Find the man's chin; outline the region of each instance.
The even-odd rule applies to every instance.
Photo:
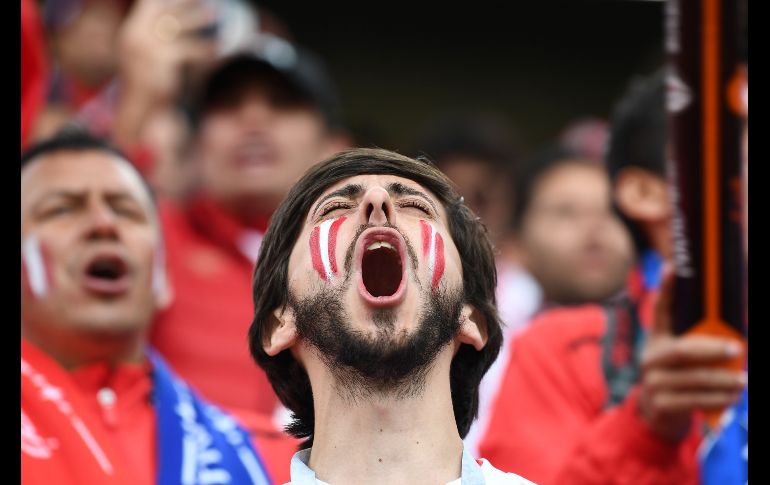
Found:
[[[93,312],[89,315],[70,319],[71,323],[67,326],[84,334],[89,334],[95,338],[102,337],[106,339],[114,338],[118,338],[140,334],[145,331],[150,321],[150,315],[145,319],[141,319],[135,314],[130,314],[122,315],[118,313],[102,312]]]
[[[317,350],[326,367],[338,383],[338,388],[355,398],[374,394],[407,397],[420,392],[424,387],[424,379],[438,354],[457,334],[462,303],[462,292],[454,292],[423,298],[407,298],[403,304],[393,308],[372,308],[355,299],[340,299],[340,293],[320,293],[300,301],[290,295],[290,305],[294,311],[300,336]]]

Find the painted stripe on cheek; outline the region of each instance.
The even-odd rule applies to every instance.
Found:
[[[436,289],[443,275],[445,263],[444,256],[444,245],[442,235],[436,232],[435,243],[435,258],[432,282],[433,289]]]
[[[336,251],[336,245],[337,235],[340,225],[347,219],[343,216],[334,221],[330,229],[328,248],[328,257],[331,263],[331,270],[333,274],[337,274]]]
[[[427,258],[428,272],[431,276],[431,284],[434,289],[437,287],[443,275],[445,262],[444,259],[444,250],[443,239],[441,235],[435,228],[433,224],[423,220],[420,220],[423,240],[423,255]]]
[[[28,282],[31,292],[37,297],[41,297],[47,294],[50,284],[50,275],[47,262],[39,241],[36,236],[32,235],[26,238],[22,245],[22,256]]]
[[[345,219],[343,216],[337,219],[324,221],[321,225],[315,227],[311,233],[310,242],[311,258],[314,269],[318,272],[322,279],[329,282],[333,275],[337,273],[336,254],[336,241],[338,229]]]
[[[429,246],[428,263],[429,273],[434,276],[435,260],[435,249],[436,233],[435,229],[431,223],[431,231],[429,241]]]
[[[152,289],[155,295],[159,296],[163,294],[167,286],[165,262],[165,248],[161,242],[156,243],[153,261],[152,272]]]
[[[318,272],[322,279],[327,280],[322,261],[320,250],[320,227],[316,226],[311,233],[309,243],[310,249],[313,268]]]
[[[432,230],[431,225],[426,221],[420,220],[421,229],[422,233],[423,251],[423,255],[427,257],[429,253],[430,249],[430,241]]]
[[[320,227],[319,252],[322,259],[324,272],[326,281],[330,281],[332,276],[329,254],[328,242],[329,236],[329,230],[334,220],[327,220],[322,223]]]

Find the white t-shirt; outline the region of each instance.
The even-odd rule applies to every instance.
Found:
[[[486,459],[474,460],[464,447],[463,452],[461,477],[446,484],[449,485],[535,485],[530,481],[513,473],[503,472],[493,467]],[[332,485],[316,478],[314,472],[307,466],[311,449],[306,449],[295,453],[291,461],[291,481],[284,485]]]
[[[480,466],[486,485],[534,485],[534,483],[516,474],[508,472],[504,472],[495,468],[490,462],[485,459],[481,459],[476,462],[481,462]],[[448,485],[464,485],[462,482],[462,478],[459,478],[447,484]]]

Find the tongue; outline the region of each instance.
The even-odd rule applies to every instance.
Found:
[[[401,262],[397,252],[386,248],[380,248],[372,250],[365,251],[362,261],[362,270],[363,282],[368,292],[374,297],[385,296],[389,296],[395,294],[401,282],[402,274]]]

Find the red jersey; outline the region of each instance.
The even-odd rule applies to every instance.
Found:
[[[173,296],[171,306],[159,313],[151,328],[150,342],[181,377],[206,398],[228,411],[251,433],[254,444],[263,458],[272,478],[279,484],[289,481],[290,461],[300,442],[281,431],[274,419],[279,402],[264,372],[252,359],[248,346],[248,331],[253,315],[251,279],[262,233],[268,220],[254,222],[252,230],[245,227],[208,199],[196,198],[185,207],[170,203],[162,203],[160,209],[164,233],[168,274]]]
[[[68,372],[49,356],[26,340],[22,339],[21,420],[21,459],[23,484],[112,484],[151,485],[157,483],[158,458],[157,417],[152,398],[153,387],[152,368],[149,360],[142,364],[123,364],[113,367],[102,362],[86,365]],[[277,429],[269,418],[256,416],[250,423],[239,423],[251,432],[252,441],[274,483],[284,483],[290,480],[289,463],[300,442]]]
[[[250,231],[209,200],[195,199],[186,207],[167,204],[160,207],[166,247],[168,274],[174,301],[160,314],[152,326],[151,341],[178,374],[206,398],[236,414],[258,412],[272,417],[278,401],[266,375],[252,359],[248,346],[248,331],[253,315],[252,290],[252,274],[256,258],[256,251],[252,259],[244,254],[250,237],[257,248],[262,234],[258,229]]]
[[[480,454],[504,470],[513,471],[539,484],[695,484],[698,480],[696,453],[702,435],[695,422],[687,438],[678,444],[665,442],[654,435],[637,411],[637,388],[632,386],[618,405],[609,404],[611,393],[606,376],[605,339],[609,328],[607,311],[598,304],[579,307],[558,308],[540,313],[524,331],[506,344],[510,347],[510,359],[487,426],[479,445]],[[643,323],[649,321],[650,298],[643,298],[638,307]],[[624,357],[629,352],[614,352],[609,355]],[[632,293],[638,289],[632,279]]]
[[[74,484],[97,483],[151,485],[156,482],[156,419],[151,400],[152,385],[150,364],[136,365],[125,364],[112,368],[102,363],[90,364],[68,372],[42,351],[23,339],[21,345],[22,368],[21,391],[21,464],[23,484]]]

